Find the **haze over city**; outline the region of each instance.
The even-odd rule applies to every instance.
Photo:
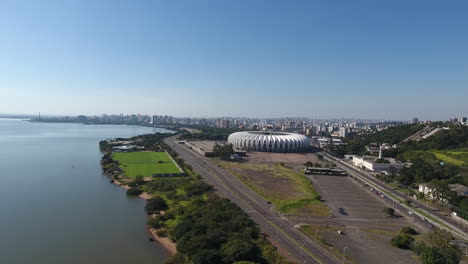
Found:
[[[466,31],[468,21],[466,1],[441,2],[437,1],[343,1],[339,4],[326,1],[156,1],[7,1],[0,2],[0,91],[2,98],[0,113],[79,115],[134,113],[197,117],[235,116],[256,117],[374,118],[404,120],[416,115],[421,119],[443,120],[468,113],[466,98],[468,78],[468,35]]]

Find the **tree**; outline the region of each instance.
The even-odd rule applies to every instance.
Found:
[[[221,258],[219,252],[213,249],[209,249],[211,250],[200,250],[195,253],[191,258],[193,264],[217,264],[222,263]]]
[[[390,216],[394,216],[395,210],[393,208],[389,207],[388,208],[384,208],[383,211],[386,215]]]
[[[145,206],[145,210],[150,213],[152,213],[156,211],[159,211],[168,209],[168,206],[165,200],[162,198],[158,196],[155,197],[148,200]]]
[[[313,167],[314,165],[311,161],[307,161],[304,165],[306,167]]]
[[[321,154],[320,153],[316,154],[316,155],[319,160],[323,160],[324,158],[325,157]]]
[[[410,235],[415,235],[419,233],[413,228],[409,227],[408,227],[403,227],[400,232],[400,233]]]
[[[172,256],[170,257],[163,262],[163,264],[190,264],[189,260],[187,259],[185,255],[179,252]]]
[[[143,191],[139,188],[136,187],[132,187],[126,191],[126,194],[129,195],[135,195],[137,196],[143,193]]]
[[[458,264],[460,261],[460,254],[457,249],[451,248],[445,249],[432,246],[433,247],[427,247],[423,249],[420,256],[421,258],[421,262],[424,264]]]
[[[248,260],[252,258],[254,251],[254,246],[251,244],[245,241],[238,239],[234,239],[227,242],[227,243],[222,246],[222,252],[225,263],[231,263],[242,260]]]
[[[234,154],[234,149],[232,144],[218,145],[220,144],[215,143],[215,146],[213,147],[213,151],[215,155],[223,159],[226,159],[230,157],[230,155]]]
[[[404,234],[400,234],[393,238],[392,237],[391,244],[394,246],[403,249],[410,249],[413,242],[414,242],[414,238],[408,235]]]

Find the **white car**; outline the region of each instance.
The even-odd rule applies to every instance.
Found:
[[[413,215],[415,213],[411,211],[407,212],[411,215]]]
[[[424,217],[421,217],[421,220],[426,221],[428,220]]]
[[[385,197],[383,194],[379,195],[383,198]]]

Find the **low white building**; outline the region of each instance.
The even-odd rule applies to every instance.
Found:
[[[397,162],[395,159],[391,158],[383,158],[389,162],[387,163],[381,163],[375,162],[379,160],[375,157],[371,156],[353,156],[352,159],[354,165],[358,167],[362,167],[368,170],[373,171],[379,172],[384,171],[389,171],[392,167],[396,169],[398,171],[402,168],[403,168],[405,164]]]

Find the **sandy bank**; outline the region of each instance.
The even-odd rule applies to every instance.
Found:
[[[176,249],[176,243],[173,242],[170,238],[166,237],[159,237],[156,233],[157,230],[153,228],[148,228],[148,230],[151,235],[154,239],[156,241],[163,246],[166,250],[171,256],[176,254],[177,250]],[[151,194],[149,194],[145,192],[143,192],[139,197],[145,200],[152,198]],[[131,189],[129,188],[131,187],[122,185],[119,181],[115,180],[114,181],[113,183],[122,188],[126,190]]]
[[[160,237],[156,234],[157,230],[153,228],[149,228],[148,230],[155,240],[163,246],[168,252],[171,256],[176,254],[177,253],[176,244],[170,238],[166,237]]]

